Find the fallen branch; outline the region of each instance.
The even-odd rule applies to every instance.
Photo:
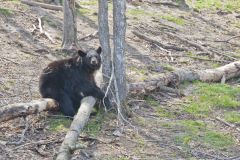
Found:
[[[187,49],[185,48],[178,47],[174,45],[166,45],[159,42],[150,38],[149,38],[146,36],[138,32],[134,31],[132,31],[132,33],[141,39],[143,39],[147,41],[157,45],[165,49],[169,49],[179,51],[187,51]]]
[[[21,139],[15,142],[7,142],[8,145],[20,145],[24,140],[26,131],[28,130],[29,126],[29,124],[25,118],[26,123],[25,127],[21,134],[20,138]]]
[[[181,69],[171,73],[149,81],[145,82],[135,83],[129,84],[129,91],[134,93],[145,92],[153,91],[161,86],[177,86],[181,83],[185,81],[191,81],[198,80],[204,82],[217,82],[221,81],[221,80],[224,75],[226,80],[230,79],[234,77],[240,76],[240,61],[236,61],[236,62],[231,63],[221,67],[215,69],[197,70],[195,71],[191,70],[187,70]]]
[[[225,40],[215,40],[215,42],[224,42],[228,43],[230,40],[240,37],[240,35],[236,35],[238,36],[233,36]]]
[[[42,22],[40,17],[38,18],[39,26],[40,34],[43,35],[45,35],[54,45],[54,41],[46,31],[43,31]]]
[[[54,110],[58,108],[58,105],[56,101],[52,99],[42,99],[38,100],[35,100],[28,103],[20,103],[12,104],[2,107],[0,107],[0,122],[6,121],[17,117],[28,115],[40,112],[46,110]]]
[[[95,98],[91,97],[86,97],[81,101],[81,105],[79,109],[77,114],[76,114],[68,132],[66,135],[64,140],[59,150],[56,160],[66,160],[70,159],[71,155],[71,152],[75,150],[76,148],[76,144],[77,140],[81,131],[84,127],[88,120],[93,107],[96,101]]]
[[[240,128],[236,127],[236,125],[229,123],[220,118],[221,117],[216,117],[216,121],[217,120],[222,123],[231,128],[235,128],[236,130],[240,132]]]
[[[94,33],[86,35],[86,36],[79,39],[81,42],[81,40],[85,40],[89,38],[93,38],[97,36],[98,35],[98,31],[95,31]]]
[[[32,6],[39,6],[46,9],[54,10],[59,11],[63,11],[63,7],[61,6],[52,5],[43,3],[37,2],[26,0],[21,0],[21,3],[26,4]]]

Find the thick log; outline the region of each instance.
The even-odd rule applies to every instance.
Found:
[[[225,78],[227,80],[236,77],[240,76],[240,61],[236,61],[221,67],[213,69],[199,70],[193,71],[195,70],[188,70],[184,69],[176,70],[176,71],[169,74],[164,75],[160,77],[147,82],[135,83],[129,84],[129,91],[132,92],[137,93],[142,92],[146,92],[154,90],[160,87],[161,86],[177,86],[181,83],[185,81],[191,81],[198,80],[204,82],[217,82],[221,81],[222,78]]]
[[[59,150],[56,160],[67,160],[71,158],[71,154],[76,148],[76,144],[77,140],[81,131],[84,127],[88,120],[91,112],[96,101],[96,99],[92,97],[86,97],[81,101],[81,105],[79,109],[77,114],[76,114],[68,132],[66,135],[64,140]]]
[[[54,10],[59,11],[63,11],[63,7],[61,6],[47,4],[43,3],[37,2],[26,0],[21,0],[21,3],[26,4],[32,6],[39,6],[46,9]]]
[[[37,113],[42,111],[49,110],[54,110],[58,108],[58,105],[56,101],[52,99],[47,99],[47,98],[45,99],[35,100],[28,103],[20,103],[12,104],[2,107],[0,107],[0,122],[6,121],[17,117],[24,116]]]

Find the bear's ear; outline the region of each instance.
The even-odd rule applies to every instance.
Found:
[[[100,47],[95,51],[99,54],[101,54],[102,50],[102,48]]]
[[[86,56],[86,53],[84,51],[80,50],[78,50],[78,55],[82,57]]]

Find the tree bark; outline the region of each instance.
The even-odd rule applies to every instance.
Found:
[[[148,92],[156,89],[160,87],[161,86],[177,86],[181,83],[185,81],[191,81],[198,80],[204,82],[218,82],[222,80],[223,77],[227,80],[235,77],[240,76],[240,61],[237,61],[215,69],[197,70],[197,71],[181,69],[171,73],[152,80],[145,82],[137,83],[133,83],[129,85],[130,92],[136,92],[134,93],[144,92]]]
[[[79,109],[77,114],[75,116],[73,122],[72,122],[69,130],[66,135],[64,140],[59,150],[56,160],[67,160],[71,159],[71,152],[75,150],[78,138],[81,131],[84,127],[88,120],[91,112],[96,101],[95,98],[91,97],[86,97],[81,101],[81,105]]]
[[[113,61],[114,65],[114,73],[116,80],[118,91],[119,99],[121,102],[126,98],[127,94],[126,83],[125,64],[125,42],[126,22],[126,18],[125,14],[126,10],[126,1],[124,0],[113,0],[113,24],[114,22],[113,28],[113,32],[114,32],[113,36],[114,40],[113,39],[114,47]]]
[[[59,6],[47,4],[38,2],[31,1],[25,0],[21,0],[21,3],[33,6],[39,6],[43,8],[52,10],[61,11],[63,10],[62,6]]]
[[[103,53],[102,60],[102,68],[103,78],[105,86],[102,88],[106,89],[106,87],[108,84],[111,74],[111,51],[109,38],[109,34],[108,15],[108,0],[98,0],[98,5],[99,3],[98,10],[98,17],[99,35],[99,39],[102,49]]]
[[[20,103],[12,104],[2,107],[0,107],[0,122],[3,122],[17,117],[24,116],[37,113],[42,111],[49,110],[54,110],[58,108],[58,105],[56,101],[52,99],[41,99],[39,100],[35,100],[28,103]]]
[[[64,5],[63,9],[64,13],[64,18],[63,35],[62,50],[68,52],[76,52],[78,48],[77,45],[77,32],[76,17],[75,4],[75,0],[64,0]]]

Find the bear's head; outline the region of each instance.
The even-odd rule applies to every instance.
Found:
[[[100,46],[97,50],[94,50],[92,49],[86,52],[82,51],[83,50],[78,50],[78,54],[82,59],[82,63],[85,68],[92,70],[98,70],[100,68],[101,64],[101,57],[100,55],[102,50]]]

